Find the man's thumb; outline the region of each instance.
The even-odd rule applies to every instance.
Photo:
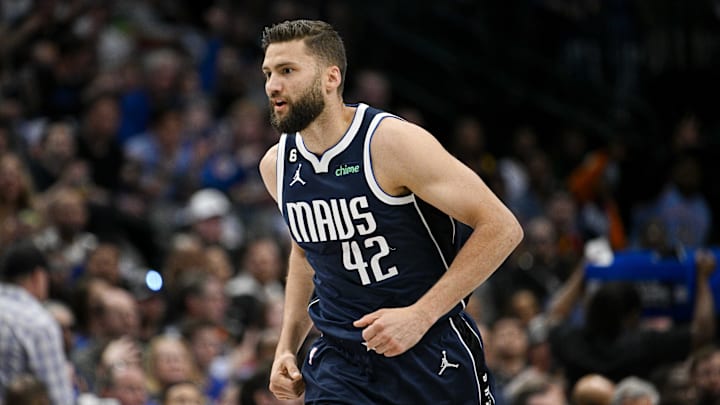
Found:
[[[301,374],[298,368],[295,364],[292,364],[287,366],[287,373],[289,377],[293,380],[297,380],[301,378]]]

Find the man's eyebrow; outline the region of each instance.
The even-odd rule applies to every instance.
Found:
[[[274,63],[270,65],[263,65],[262,68],[263,70],[280,69],[284,67],[289,67],[287,66],[293,67],[298,65],[298,63],[293,61],[279,61],[281,62]]]

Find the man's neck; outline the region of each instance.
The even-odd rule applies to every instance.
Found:
[[[4,288],[7,291],[14,291],[13,295],[14,294],[18,294],[21,290],[25,294],[32,297],[38,301],[42,301],[42,300],[35,288],[24,283],[20,282],[14,282],[0,281],[0,287]]]
[[[353,119],[356,108],[347,106],[342,103],[337,104],[333,103],[326,106],[322,114],[305,129],[300,131],[304,143],[308,150],[318,155],[322,154],[337,143],[347,131]]]

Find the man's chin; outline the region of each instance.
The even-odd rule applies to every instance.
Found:
[[[299,132],[307,128],[307,125],[303,126],[300,126],[296,124],[293,125],[286,120],[284,121],[273,121],[272,123],[273,127],[281,133],[286,133],[290,134],[294,133]]]

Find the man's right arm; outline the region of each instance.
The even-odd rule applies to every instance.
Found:
[[[312,322],[309,316],[307,308],[314,289],[313,282],[313,271],[305,258],[304,251],[293,241],[289,261],[285,295],[285,299],[282,329],[276,351],[276,357],[289,353],[294,356],[299,350],[304,340],[312,327]]]
[[[709,280],[715,269],[716,263],[716,259],[712,251],[698,250],[695,255],[696,273],[696,291],[694,313],[691,326],[693,348],[697,348],[712,341],[715,336],[715,314],[713,297]]]
[[[270,390],[280,399],[289,399],[296,398],[304,392],[304,385],[297,362],[296,356],[305,338],[311,329],[312,323],[307,311],[307,307],[313,291],[313,271],[306,258],[304,251],[293,241],[289,258],[285,294],[283,321],[281,333],[277,347],[270,377]],[[276,180],[277,144],[269,150],[260,162],[260,172],[269,194],[277,201]]]

